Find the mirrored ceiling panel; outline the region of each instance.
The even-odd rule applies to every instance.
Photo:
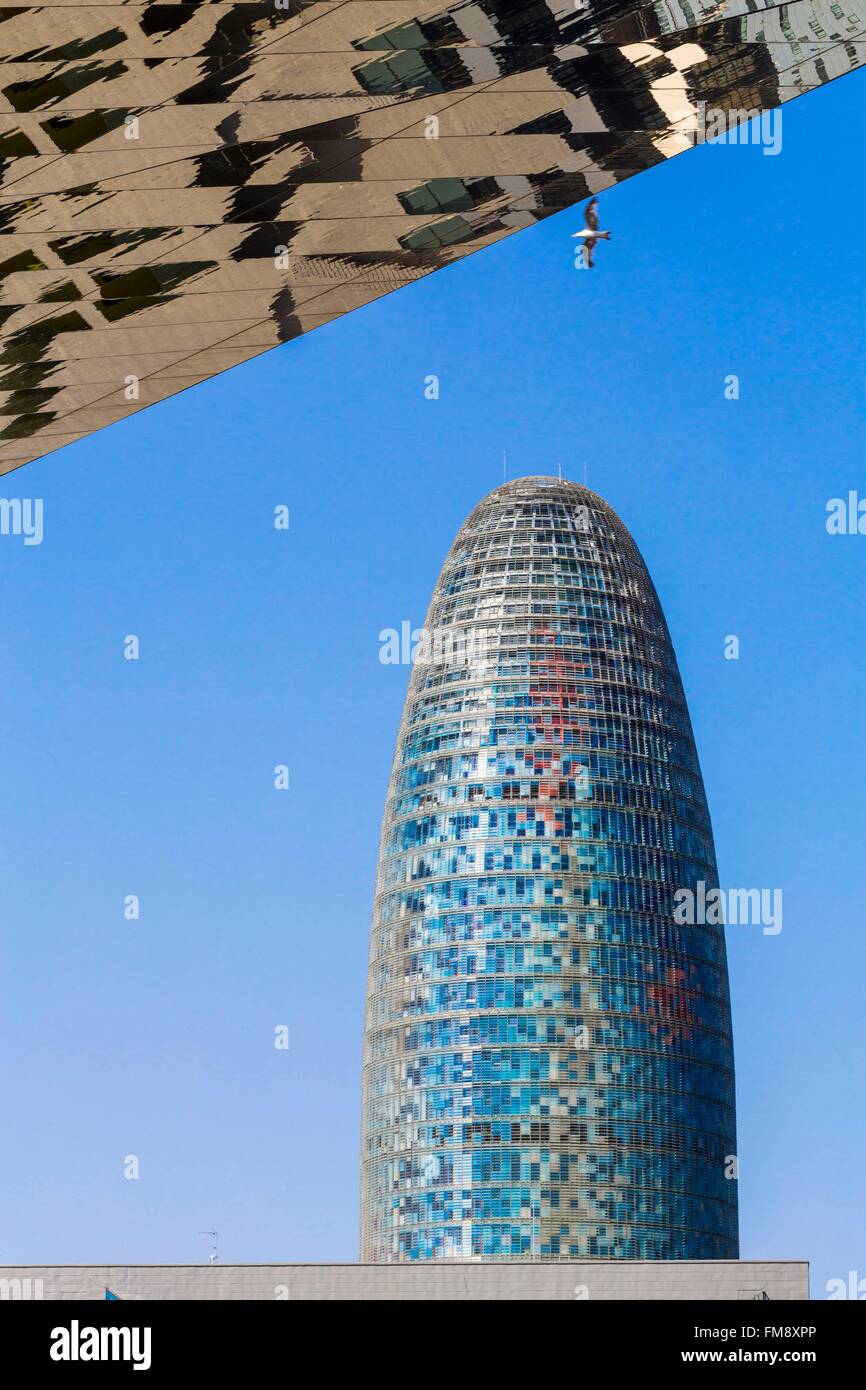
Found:
[[[473,0],[444,7],[421,0],[283,0],[270,3],[89,4],[72,2],[0,9],[0,332],[0,472],[5,473],[301,335],[689,148],[712,120],[731,129],[866,62],[866,0],[798,0],[782,6],[753,0],[663,0],[650,6],[612,0]]]

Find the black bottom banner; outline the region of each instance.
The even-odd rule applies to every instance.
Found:
[[[629,1371],[664,1374],[671,1369],[810,1366],[824,1375],[857,1366],[865,1327],[861,1302],[747,1302],[577,1301],[564,1309],[561,1302],[534,1308],[531,1325],[511,1301],[485,1301],[483,1310],[455,1309],[451,1317],[425,1303],[365,1301],[359,1315],[336,1302],[159,1301],[115,1302],[2,1302],[0,1316],[4,1368],[60,1376],[93,1376],[106,1369],[144,1376],[193,1372],[222,1377],[272,1367],[288,1376],[339,1375],[343,1357],[349,1374],[366,1378],[377,1365],[390,1381],[395,1373],[404,1381],[408,1367],[422,1384],[443,1360],[454,1377],[464,1381],[472,1365],[484,1364],[484,1381],[499,1364],[508,1376],[513,1354],[526,1356],[531,1342],[538,1355],[551,1337],[550,1349],[559,1349],[577,1381],[591,1366],[618,1381]]]

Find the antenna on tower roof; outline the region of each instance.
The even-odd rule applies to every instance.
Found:
[[[587,487],[588,466],[585,460],[584,463],[584,486]]]
[[[503,450],[503,482],[507,481],[506,464],[507,457],[505,449]]]
[[[218,1232],[214,1230],[205,1230],[198,1233],[207,1235],[211,1237],[211,1248],[209,1261],[212,1265],[218,1263]]]

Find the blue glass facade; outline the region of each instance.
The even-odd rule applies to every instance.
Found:
[[[738,1257],[733,1057],[723,928],[674,922],[676,889],[718,884],[709,816],[691,726],[669,633],[650,576],[628,531],[601,497],[574,484],[543,477],[510,482],[483,499],[460,530],[439,577],[425,625],[433,650],[415,663],[403,712],[383,823],[371,941],[363,1081],[361,1259],[370,1260]]]

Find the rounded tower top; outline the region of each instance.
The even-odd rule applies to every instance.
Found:
[[[528,501],[560,502],[572,506],[587,505],[603,509],[613,515],[617,515],[604,498],[585,485],[551,475],[529,475],[509,480],[493,489],[482,498],[474,510],[499,502]]]

